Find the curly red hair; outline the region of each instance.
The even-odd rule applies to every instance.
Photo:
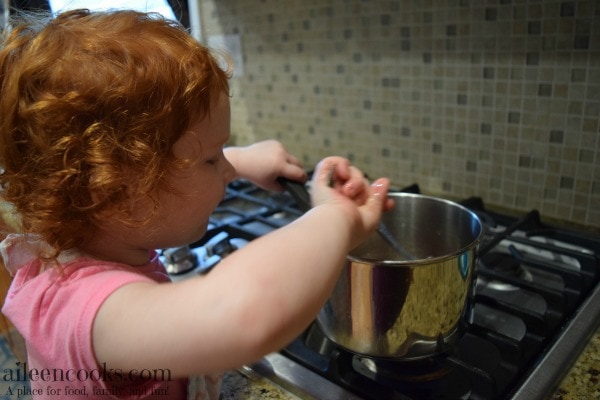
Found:
[[[129,11],[95,12],[75,9],[41,23],[39,19],[20,20],[4,37],[0,54],[0,180],[2,199],[14,205],[19,214],[24,232],[40,234],[58,252],[79,246],[90,238],[101,217],[110,212],[125,223],[133,224],[130,214],[138,198],[155,199],[159,190],[167,190],[165,174],[175,164],[171,151],[173,145],[196,118],[202,118],[208,114],[212,104],[220,95],[229,93],[228,74],[206,48],[193,39],[179,24],[156,15]]]

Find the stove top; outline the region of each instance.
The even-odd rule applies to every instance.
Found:
[[[547,225],[541,221],[539,213],[533,210],[519,218],[487,210],[481,198],[468,198],[460,203],[475,212],[484,223],[486,235],[480,246],[481,257],[476,268],[462,335],[456,346],[445,353],[431,358],[409,362],[366,358],[339,348],[322,333],[317,323],[313,323],[303,334],[285,348],[251,367],[295,393],[308,398],[349,399],[517,399],[542,398],[552,393],[568,365],[572,363],[600,323],[600,238],[585,233]],[[175,280],[210,271],[222,258],[254,239],[291,222],[302,214],[289,195],[266,192],[245,181],[234,181],[229,186],[226,197],[213,214],[205,237],[185,250],[195,256],[181,257],[181,251],[166,250],[163,255],[168,264],[173,253],[186,260],[195,258],[199,261],[185,270],[173,267]],[[417,184],[401,190],[416,193],[420,192]],[[497,241],[498,234],[505,231],[510,235],[505,239]]]

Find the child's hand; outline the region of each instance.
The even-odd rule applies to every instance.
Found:
[[[350,217],[354,219],[353,246],[357,245],[371,234],[375,229],[380,220],[382,212],[391,209],[394,201],[386,196],[389,188],[389,179],[381,178],[371,184],[364,178],[364,174],[358,169],[350,164],[347,159],[340,157],[328,157],[321,161],[315,171],[312,182],[311,198],[314,206],[329,204],[343,206]]]
[[[249,180],[263,189],[275,191],[282,191],[281,186],[275,181],[279,177],[284,177],[296,181],[302,182],[306,181],[307,177],[300,161],[294,156],[287,151],[281,143],[275,140],[265,140],[246,147],[231,147],[224,150],[227,158],[233,165],[237,172],[238,178],[244,178]]]

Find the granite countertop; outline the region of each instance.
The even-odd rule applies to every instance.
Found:
[[[600,329],[592,337],[590,341],[578,359],[569,371],[550,400],[575,400],[600,399]],[[298,397],[265,378],[251,371],[242,370],[228,372],[224,377],[222,393],[222,400],[298,399]]]
[[[590,341],[584,350],[561,383],[559,387],[552,398],[552,400],[573,400],[600,399],[600,329],[592,337]]]
[[[284,399],[296,399],[300,400],[300,398],[291,393],[269,380],[254,373],[240,370],[227,372],[224,377],[221,392],[220,400],[254,400],[271,399],[275,400]]]

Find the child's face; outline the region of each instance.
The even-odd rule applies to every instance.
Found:
[[[225,157],[223,153],[223,147],[230,137],[230,108],[229,99],[226,95],[222,95],[205,118],[192,124],[190,128],[175,144],[173,148],[174,155],[178,158],[192,161],[188,167],[173,171],[169,176],[170,181],[178,193],[174,194],[165,193],[161,198],[161,214],[165,216],[171,228],[161,227],[165,232],[164,237],[166,241],[174,240],[181,234],[179,242],[167,246],[187,244],[201,238],[206,231],[210,215],[224,197],[227,184],[235,177],[236,173],[234,168]]]
[[[226,186],[235,176],[235,169],[224,156],[223,147],[230,137],[230,119],[229,98],[223,94],[214,105],[209,115],[193,123],[188,130],[174,145],[173,152],[178,159],[189,160],[189,165],[180,169],[174,168],[168,175],[168,180],[175,190],[175,194],[164,191],[159,194],[160,209],[150,220],[148,225],[141,228],[120,227],[117,237],[133,247],[151,249],[173,247],[188,244],[201,238],[207,229],[209,216],[224,197]],[[146,218],[151,207],[150,202],[136,206],[137,217],[141,219]]]

